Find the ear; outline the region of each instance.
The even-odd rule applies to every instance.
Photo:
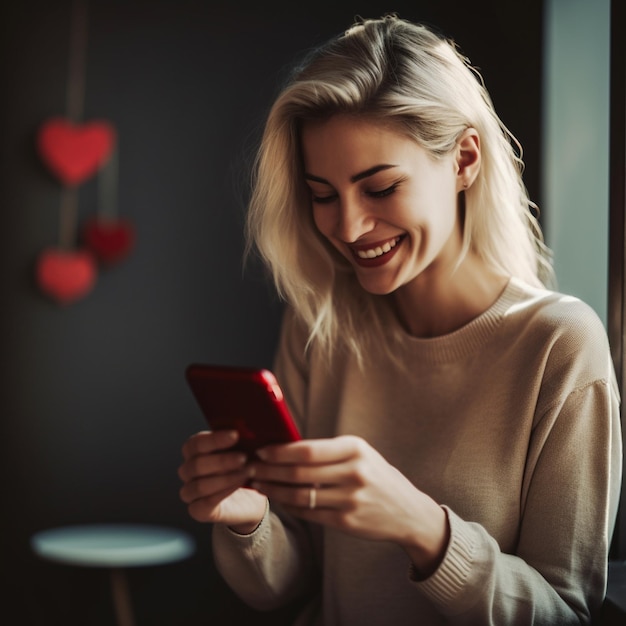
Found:
[[[477,131],[473,128],[468,128],[462,133],[457,142],[455,157],[457,172],[457,193],[470,187],[475,181],[479,171],[481,162],[480,139]]]

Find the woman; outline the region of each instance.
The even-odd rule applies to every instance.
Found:
[[[306,440],[264,448],[255,462],[229,450],[238,436],[232,432],[198,433],[185,444],[181,496],[194,520],[213,522],[214,559],[227,582],[249,605],[266,610],[300,599],[304,607],[297,624],[587,624],[599,609],[605,590],[608,548],[616,511],[621,470],[618,395],[604,328],[589,306],[543,287],[550,279],[549,258],[521,178],[521,162],[476,73],[452,45],[424,27],[392,17],[363,21],[316,52],[293,75],[271,109],[258,158],[247,233],[272,272],[278,290],[288,304],[274,370]]]

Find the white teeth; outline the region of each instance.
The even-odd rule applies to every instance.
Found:
[[[396,237],[382,245],[368,250],[361,250],[357,251],[358,258],[368,259],[372,259],[380,256],[384,254],[389,252],[400,241],[400,237]]]

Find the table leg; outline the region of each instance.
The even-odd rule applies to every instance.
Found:
[[[111,592],[118,626],[135,626],[128,584],[125,571],[122,569],[113,568],[110,573],[111,575]]]

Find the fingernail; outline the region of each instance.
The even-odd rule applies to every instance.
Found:
[[[262,460],[267,460],[268,457],[267,452],[265,449],[259,449],[256,451],[256,455]]]
[[[243,454],[239,454],[236,458],[236,461],[239,466],[244,466],[247,461],[248,460],[247,455]]]
[[[256,468],[254,465],[250,465],[247,470],[247,473],[248,477],[252,478],[253,477],[256,475]]]

